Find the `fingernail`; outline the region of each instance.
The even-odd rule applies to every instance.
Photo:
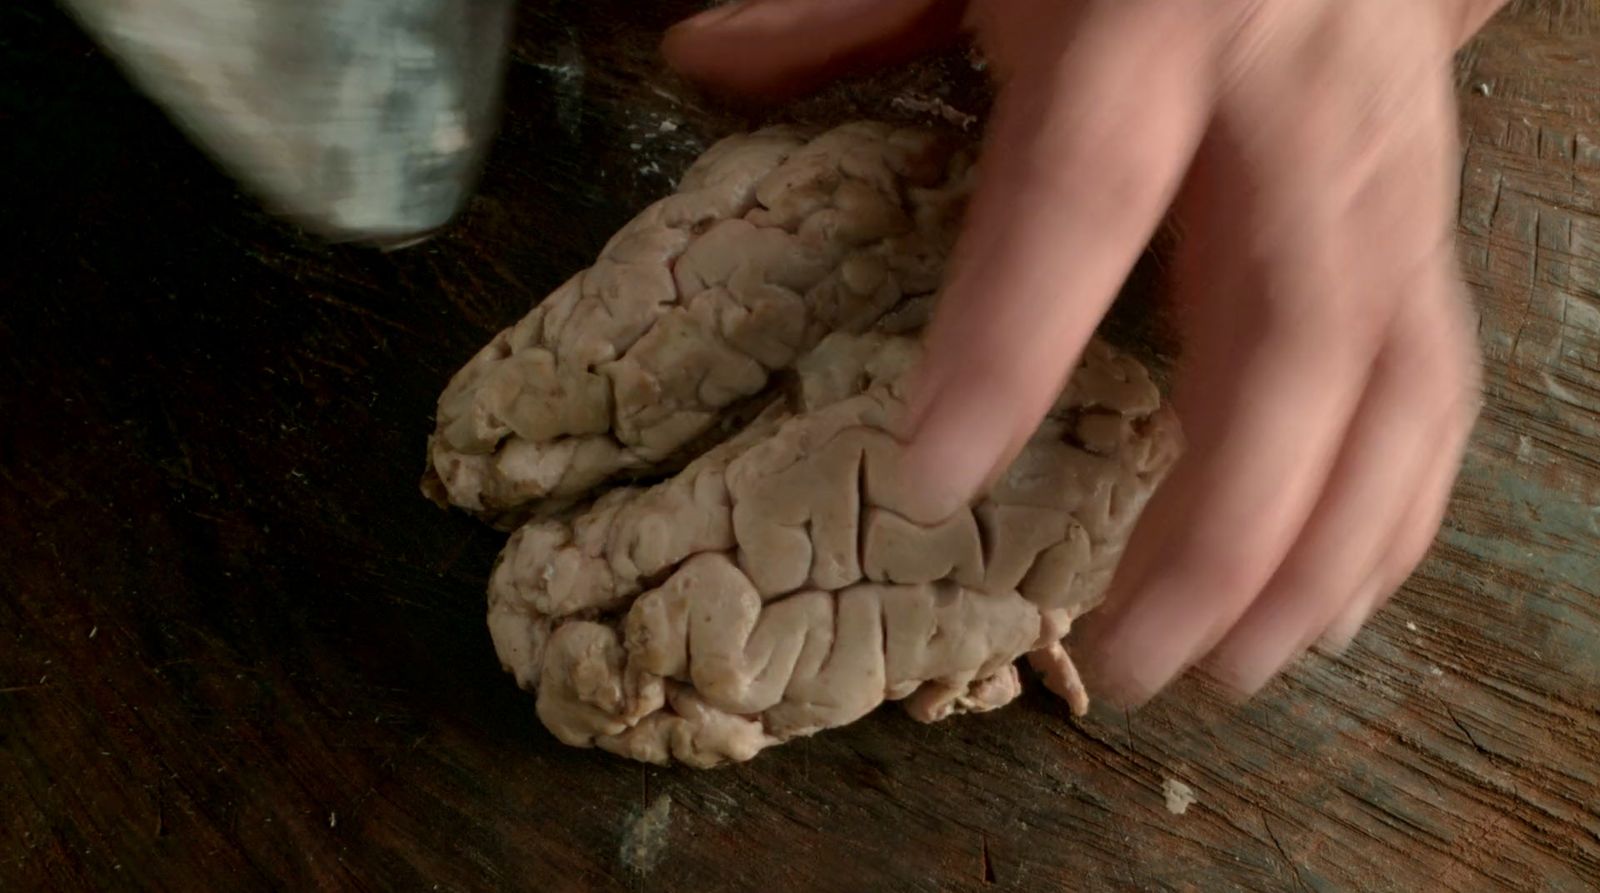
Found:
[[[1138,708],[1149,701],[1168,681],[1158,668],[1152,667],[1146,655],[1133,649],[1138,647],[1135,636],[1130,636],[1125,625],[1116,620],[1103,624],[1094,624],[1092,612],[1085,620],[1087,628],[1074,643],[1074,653],[1085,685],[1093,698],[1122,709]]]
[[[1334,657],[1343,656],[1364,624],[1364,618],[1358,615],[1354,620],[1341,618],[1318,639],[1317,648],[1327,654]]]
[[[1084,660],[1080,669],[1080,675],[1092,698],[1117,709],[1136,709],[1145,705],[1160,689],[1160,685],[1147,678],[1141,678],[1134,662],[1103,655],[1098,659]]]
[[[1200,669],[1203,674],[1211,678],[1226,694],[1234,703],[1242,703],[1253,697],[1270,679],[1276,669],[1263,671],[1258,667],[1243,667],[1232,661],[1202,662]]]
[[[1275,676],[1305,653],[1312,643],[1310,635],[1301,632],[1292,642],[1279,632],[1262,637],[1258,635],[1254,641],[1243,644],[1230,643],[1226,637],[1223,645],[1202,660],[1201,665],[1203,672],[1228,691],[1230,695],[1241,701],[1252,698],[1268,685]]]
[[[1376,604],[1382,595],[1381,585],[1375,582],[1365,586],[1344,611],[1328,628],[1317,641],[1317,648],[1333,656],[1340,656],[1346,651],[1370,617]]]
[[[1273,679],[1306,656],[1311,643],[1304,643],[1287,652],[1277,649],[1260,649],[1248,656],[1231,656],[1220,659],[1205,659],[1200,665],[1200,670],[1220,686],[1233,701],[1242,703],[1252,699],[1268,686]]]
[[[1175,616],[1161,607],[1182,603],[1181,594],[1188,592],[1185,581],[1156,578],[1132,588],[1108,594],[1109,609],[1087,633],[1102,684],[1127,704],[1143,704],[1194,666],[1218,637],[1212,630],[1196,625],[1198,621]],[[1092,622],[1099,612],[1092,612],[1085,619]]]

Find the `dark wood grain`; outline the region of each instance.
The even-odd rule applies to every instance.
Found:
[[[652,35],[687,4],[547,3],[526,9],[508,76],[508,116],[480,190],[457,225],[435,242],[393,254],[316,244],[267,217],[180,138],[52,6],[29,2],[0,7],[0,227],[0,889],[461,890],[1591,890],[1600,882],[1600,13],[1592,2],[1519,2],[1461,57],[1460,82],[1466,147],[1460,225],[1464,261],[1481,306],[1489,401],[1437,550],[1404,592],[1342,659],[1312,658],[1247,706],[1189,681],[1136,715],[1099,710],[1080,723],[1037,690],[1003,713],[922,727],[892,711],[719,771],[655,770],[556,745],[494,659],[483,624],[483,583],[500,536],[427,503],[414,491],[434,399],[449,374],[487,338],[576,268],[714,136],[756,120],[695,95],[658,69]],[[976,115],[986,100],[981,78],[959,55],[803,102],[783,114],[819,122],[858,112],[916,119],[934,98]],[[1189,783],[1199,801],[1180,817],[1163,808],[1167,778]]]

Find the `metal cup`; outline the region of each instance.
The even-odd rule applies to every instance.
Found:
[[[499,92],[514,0],[64,0],[65,4],[133,79],[200,145],[271,208],[324,237],[397,245],[422,238],[449,222],[472,187],[497,119]]]

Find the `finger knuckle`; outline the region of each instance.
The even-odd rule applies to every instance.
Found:
[[[1166,564],[1168,578],[1181,581],[1194,593],[1194,598],[1217,601],[1237,601],[1245,605],[1264,588],[1276,564],[1267,556],[1268,552],[1245,538],[1199,534],[1190,536],[1175,545]]]
[[[1303,300],[1294,300],[1281,294],[1267,296],[1262,319],[1266,337],[1301,343],[1308,353],[1308,360],[1317,358],[1353,368],[1364,368],[1383,340],[1389,321],[1385,307],[1357,288],[1335,288],[1322,295]]]

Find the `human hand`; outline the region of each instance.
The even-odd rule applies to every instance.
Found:
[[[1451,248],[1459,161],[1450,73],[1452,53],[1504,0],[1074,0],[745,0],[679,24],[663,44],[669,61],[692,77],[743,93],[772,95],[810,87],[847,70],[887,64],[952,40],[963,27],[973,29],[1000,82],[977,188],[934,321],[913,398],[908,461],[928,483],[934,510],[952,511],[980,491],[1034,430],[1163,214],[1173,203],[1185,232],[1176,277],[1186,350],[1176,401],[1190,449],[1143,514],[1103,608],[1087,618],[1086,658],[1099,688],[1123,703],[1140,703],[1197,662],[1240,693],[1252,693],[1319,638],[1341,648],[1423,558],[1438,528],[1478,405],[1475,326]]]

